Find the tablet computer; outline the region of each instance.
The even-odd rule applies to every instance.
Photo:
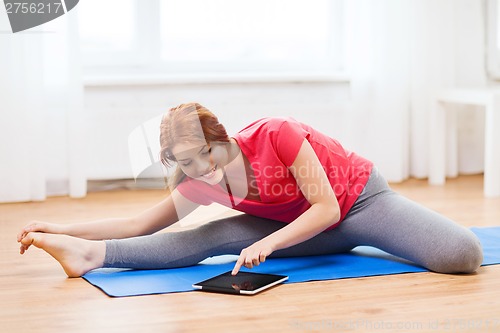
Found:
[[[231,275],[231,271],[229,271],[212,278],[193,284],[193,288],[200,290],[214,292],[249,295],[254,295],[266,289],[270,288],[287,280],[288,276],[247,272],[240,271],[236,276]]]

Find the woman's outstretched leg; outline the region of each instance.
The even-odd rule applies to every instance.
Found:
[[[158,269],[182,267],[194,265],[207,258],[214,256],[228,254],[239,255],[243,249],[285,226],[285,223],[244,214],[211,222],[194,229],[178,232],[164,233],[127,239],[106,241],[106,256],[104,262],[104,267],[111,267],[145,269]],[[352,249],[352,245],[336,235],[322,233],[310,240],[287,249],[276,251],[270,257],[283,257],[313,255],[332,253],[345,252]]]
[[[269,222],[247,215],[241,215],[213,221],[193,229],[183,231],[162,233],[125,239],[106,240],[106,254],[103,267],[109,267],[143,269],[160,269],[192,266],[209,257],[224,254],[238,254],[242,249],[283,226],[282,223],[271,221]]]
[[[91,270],[102,267],[105,255],[105,243],[102,241],[95,241],[87,240],[65,235],[33,232],[29,232],[20,242],[26,246],[33,245],[44,250],[57,260],[61,265],[66,273],[70,277],[79,277]]]
[[[241,250],[259,240],[285,226],[284,223],[243,214],[233,217],[213,221],[194,229],[177,232],[170,232],[132,238],[101,241],[92,241],[65,235],[33,232],[28,233],[20,242],[26,246],[33,245],[44,250],[56,259],[61,265],[69,277],[78,277],[93,269],[104,267],[147,269],[160,269],[182,267],[194,265],[207,258],[218,255],[229,254],[239,255]],[[271,257],[283,257],[324,254],[349,251],[353,246],[332,234],[323,233],[310,240],[290,248],[274,252]]]

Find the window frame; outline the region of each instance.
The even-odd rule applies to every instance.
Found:
[[[498,0],[486,0],[484,10],[486,22],[486,72],[489,78],[493,80],[500,80],[500,28],[499,5]]]

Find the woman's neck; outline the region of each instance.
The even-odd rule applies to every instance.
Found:
[[[236,159],[240,154],[242,154],[241,148],[239,147],[238,143],[234,138],[230,138],[228,150],[229,163],[230,163]]]
[[[250,163],[242,151],[235,139],[231,138],[228,150],[229,163],[225,168],[225,179],[223,180],[224,184],[220,184],[225,188],[227,184],[231,189],[232,195],[241,198],[239,199],[247,198],[247,199],[259,201],[260,199],[256,186],[254,173]]]
[[[241,174],[241,170],[245,170],[245,165],[242,151],[235,139],[231,138],[229,144],[227,148],[228,152],[228,164],[224,167],[225,173],[234,174]]]

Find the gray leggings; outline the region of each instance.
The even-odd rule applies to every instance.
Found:
[[[359,198],[345,218],[337,228],[322,233],[309,240],[289,248],[276,251],[270,257],[309,256],[347,252],[356,247],[363,245],[376,247],[396,256],[409,260],[430,270],[443,273],[465,273],[474,272],[482,262],[482,250],[478,238],[468,229],[439,214],[403,197],[390,189],[385,179],[374,168],[368,182]],[[112,267],[146,269],[159,269],[190,266],[212,256],[227,254],[240,254],[241,250],[283,227],[284,223],[243,214],[238,216],[213,221],[191,230],[158,234],[118,240],[107,240],[104,267]]]

